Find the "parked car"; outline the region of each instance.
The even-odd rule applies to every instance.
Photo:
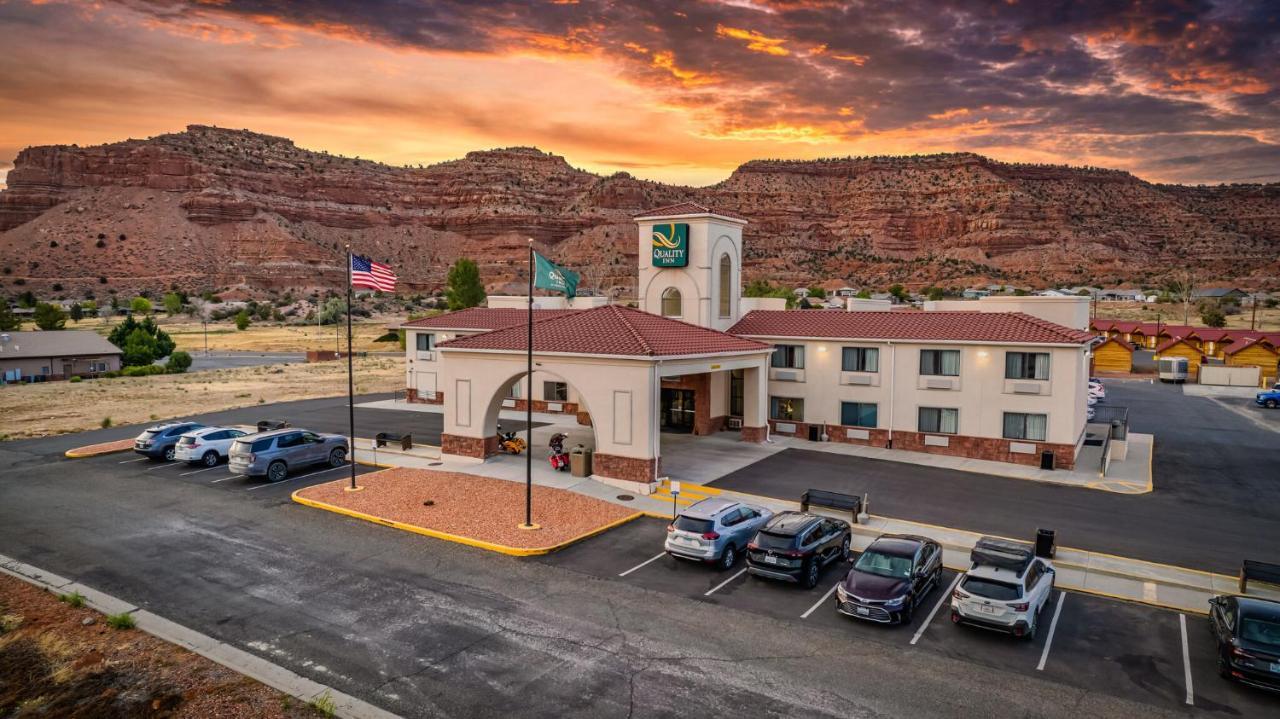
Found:
[[[817,585],[821,568],[830,562],[848,559],[851,533],[849,522],[828,518],[805,512],[786,511],[777,514],[768,520],[747,546],[747,571],[753,575],[799,583],[808,589]]]
[[[1280,602],[1253,597],[1237,596],[1218,596],[1210,600],[1209,627],[1217,641],[1219,675],[1261,688],[1280,691]]]
[[[882,623],[910,623],[916,607],[939,582],[942,570],[942,549],[938,543],[923,537],[908,535],[882,535],[861,553],[843,581],[836,587],[836,608],[839,613],[859,619]]]
[[[1255,403],[1270,409],[1274,409],[1280,406],[1280,389],[1273,388],[1272,390],[1261,391],[1256,394]]]
[[[1106,397],[1106,391],[1104,386],[1099,382],[1090,381],[1088,384],[1088,392],[1091,397],[1095,397],[1100,401],[1104,401]]]
[[[681,512],[668,527],[664,548],[673,557],[717,563],[723,570],[732,567],[756,533],[774,514],[771,510],[728,499],[714,497],[699,501]]]
[[[236,439],[245,436],[246,432],[238,429],[223,427],[205,427],[182,434],[176,445],[174,458],[179,461],[183,461],[193,464],[200,463],[210,467],[214,466],[227,457],[232,443]]]
[[[1036,556],[1030,544],[985,537],[979,539],[971,553],[972,565],[951,594],[951,617],[954,624],[967,624],[1009,633],[1030,640],[1036,636],[1042,611],[1052,595],[1057,572],[1048,560]]]
[[[1096,415],[1096,410],[1094,406],[1086,406],[1086,420],[1091,422],[1095,419]]]
[[[300,429],[290,428],[250,435],[234,440],[229,455],[229,467],[231,472],[251,476],[265,476],[269,481],[276,482],[284,480],[292,469],[323,463],[336,467],[345,463],[349,448],[347,438],[342,435],[317,433]]]
[[[175,457],[175,447],[181,435],[205,426],[194,422],[171,422],[149,427],[135,438],[134,451],[153,460],[173,461]]]

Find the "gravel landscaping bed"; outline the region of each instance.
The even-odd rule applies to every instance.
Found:
[[[67,451],[65,456],[76,458],[89,457],[116,452],[125,451],[131,449],[134,445],[134,437],[114,441],[89,445],[75,448]]]
[[[636,515],[635,510],[566,490],[533,486],[533,521],[542,527],[534,531],[517,529],[525,517],[525,489],[524,484],[461,473],[408,468],[394,468],[361,476],[358,481],[363,490],[354,492],[344,491],[350,483],[345,479],[306,488],[294,494],[299,498],[424,529],[519,549],[534,549],[552,547]]]

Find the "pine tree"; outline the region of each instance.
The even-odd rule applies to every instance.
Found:
[[[467,258],[460,258],[449,271],[447,278],[447,290],[446,294],[449,311],[458,310],[478,306],[486,299],[486,293],[480,279],[478,268],[474,261]]]

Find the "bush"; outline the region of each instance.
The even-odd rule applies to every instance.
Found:
[[[130,306],[132,312],[140,314],[149,314],[152,310],[152,303],[147,298],[139,296],[133,299]]]
[[[108,379],[117,378],[120,376],[120,372],[116,370],[109,370],[111,371],[103,372],[101,376]]]
[[[164,374],[168,371],[166,367],[160,365],[151,364],[147,365],[137,365],[125,367],[120,374],[125,377],[133,377],[148,376],[160,374]]]
[[[65,603],[74,608],[82,608],[85,604],[85,597],[77,591],[74,591],[70,593],[59,594],[57,598],[61,602]]]
[[[192,361],[190,354],[184,351],[175,351],[170,356],[166,365],[166,370],[171,373],[184,373],[190,368]]]
[[[75,375],[77,376],[72,376],[67,380],[72,383],[78,383],[83,381],[81,376]]]
[[[135,628],[136,622],[132,614],[126,612],[117,614],[109,615],[106,618],[107,625],[115,629],[125,630]]]
[[[242,308],[235,316],[235,323],[237,330],[242,331],[246,330],[250,324],[250,318],[248,312]]]
[[[104,429],[111,427],[113,423],[111,417],[108,416],[103,418],[100,423],[100,427]]]

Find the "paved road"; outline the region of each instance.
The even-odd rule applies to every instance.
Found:
[[[868,494],[875,514],[1030,539],[1038,527],[1054,528],[1063,545],[1201,569],[1235,574],[1243,558],[1280,561],[1280,526],[1276,510],[1280,503],[1280,412],[1266,413],[1245,400],[1186,397],[1177,386],[1117,381],[1108,382],[1108,404],[1129,406],[1132,431],[1156,434],[1153,494],[1130,496],[804,450],[787,450],[714,481],[714,486],[793,500],[809,487]]]
[[[303,507],[288,501],[290,489],[331,475],[275,486],[223,479],[223,469],[183,476],[185,468],[134,461],[127,453],[77,461],[61,457],[64,448],[136,432],[119,428],[80,436],[5,443],[0,458],[0,546],[6,554],[88,584],[406,716],[630,717],[677,716],[873,717],[886,716],[1175,716],[1164,707],[1127,701],[1116,696],[943,654],[921,652],[908,656],[899,644],[852,641],[849,635],[598,578],[574,568],[509,558]],[[320,428],[334,410],[330,399],[269,408],[271,417],[301,413]],[[260,416],[255,409],[218,414],[221,421]]]
[[[300,363],[305,361],[305,353],[279,352],[243,352],[237,351],[211,352],[207,355],[202,352],[190,352],[193,361],[190,371],[197,371],[282,364]],[[165,360],[159,360],[157,364],[164,364]]]

